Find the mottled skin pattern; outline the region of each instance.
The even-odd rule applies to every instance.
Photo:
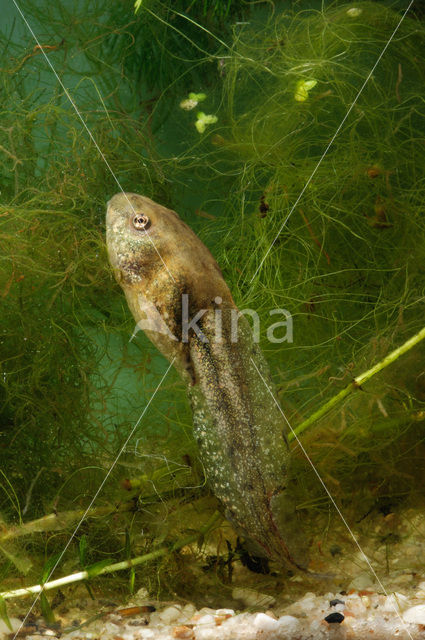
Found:
[[[194,433],[209,482],[215,494],[226,507],[226,516],[268,556],[283,563],[288,562],[302,569],[303,558],[298,553],[296,522],[285,491],[288,458],[283,419],[255,367],[273,390],[267,365],[259,348],[253,341],[249,325],[244,317],[239,317],[236,342],[231,340],[231,315],[238,312],[218,265],[206,247],[176,213],[140,195],[128,193],[115,195],[107,205],[107,242],[109,257],[117,280],[124,290],[130,310],[137,322],[145,318],[154,304],[177,340],[166,334],[147,329],[146,334],[169,361],[175,358],[174,365],[186,382],[193,411]],[[204,340],[191,329],[187,343],[182,343],[182,294],[189,294],[189,319],[202,309],[207,310],[197,324],[203,334]],[[138,213],[149,217],[149,226],[143,230],[134,228],[134,218]],[[221,336],[217,338],[215,320],[221,314],[222,325]]]

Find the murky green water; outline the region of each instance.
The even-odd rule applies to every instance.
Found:
[[[201,530],[220,506],[209,489],[192,434],[192,416],[184,385],[172,369],[157,390],[168,364],[140,331],[132,337],[135,325],[106,259],[104,215],[107,201],[119,190],[139,192],[176,211],[214,254],[239,308],[258,313],[261,346],[268,360],[282,410],[294,430],[330,401],[331,407],[302,431],[301,446],[290,436],[292,472],[287,486],[299,517],[302,541],[320,543],[326,558],[312,548],[311,569],[328,571],[339,545],[349,555],[335,503],[356,537],[378,541],[376,571],[392,575],[381,549],[402,556],[403,533],[389,521],[423,509],[424,347],[420,341],[358,388],[348,389],[354,377],[365,373],[423,329],[424,185],[423,24],[413,12],[401,20],[407,2],[362,4],[279,2],[274,6],[220,2],[166,4],[144,1],[136,16],[131,3],[19,3],[28,25],[11,2],[3,2],[1,138],[0,277],[1,328],[0,351],[1,561],[2,591],[45,581],[66,546],[54,576],[69,574],[99,562],[112,564],[178,543],[182,553],[164,553],[144,571],[121,573],[123,594],[142,586],[159,595],[195,592],[204,584],[199,573],[225,591],[236,580],[241,561],[265,575],[270,590],[283,588],[288,571],[254,559],[225,520],[216,516],[214,532]],[[292,316],[293,339],[269,340],[274,310],[285,310]],[[130,442],[126,438],[144,412]]]

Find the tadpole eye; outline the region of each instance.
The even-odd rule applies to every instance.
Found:
[[[151,225],[150,220],[148,216],[144,214],[136,214],[133,218],[133,225],[135,229],[140,230],[145,230]]]

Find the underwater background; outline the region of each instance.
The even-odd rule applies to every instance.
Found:
[[[57,575],[92,567],[92,589],[121,589],[124,595],[142,586],[156,594],[194,595],[205,581],[220,593],[232,585],[231,563],[243,557],[235,531],[223,519],[206,538],[203,528],[220,507],[207,485],[192,434],[192,417],[183,383],[172,370],[156,393],[130,442],[124,444],[168,366],[141,331],[133,337],[134,322],[106,259],[104,221],[106,202],[119,190],[139,192],[175,210],[213,252],[239,308],[254,308],[261,317],[261,342],[288,422],[295,429],[364,373],[423,329],[425,233],[424,210],[424,51],[425,31],[419,10],[412,8],[400,23],[408,2],[244,2],[225,0],[143,2],[97,2],[18,3],[37,41],[13,1],[2,0],[1,88],[0,327],[0,571],[2,591],[44,581],[60,557]],[[353,531],[374,543],[380,568],[387,571],[401,541],[387,516],[405,518],[423,508],[425,392],[424,345],[419,343],[302,430],[300,441]],[[297,442],[291,440],[292,470],[290,490],[304,526],[303,539],[321,541],[325,565],[351,550],[340,517]],[[107,578],[94,575],[105,565],[170,547],[188,536],[196,543],[183,553],[162,553],[137,572],[134,568]],[[272,344],[267,339],[271,309],[287,309],[293,318],[293,340]],[[268,568],[263,578],[272,589],[285,583]]]

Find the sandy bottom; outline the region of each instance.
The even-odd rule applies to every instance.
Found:
[[[29,606],[29,601],[15,602],[10,613],[14,634],[0,619],[0,640],[8,640],[14,636],[37,640],[48,637],[69,640],[170,640],[176,638],[195,640],[301,640],[350,639],[357,640],[421,639],[425,639],[425,514],[417,509],[398,514],[378,515],[368,523],[363,519],[356,532],[356,538],[367,557],[367,561],[342,525],[319,535],[312,542],[310,571],[333,575],[327,579],[315,580],[302,574],[293,575],[272,571],[267,575],[252,573],[238,561],[233,564],[231,576],[218,575],[216,571],[206,570],[205,559],[188,547],[182,550],[188,568],[186,593],[167,602],[154,599],[142,588],[130,599],[122,603],[122,596],[92,600],[82,585],[64,592],[55,607],[56,623],[50,625],[32,613],[22,624],[23,618]],[[212,541],[209,551],[213,553],[218,548]]]
[[[66,607],[54,626],[35,619],[28,620],[22,629],[19,618],[12,618],[14,631],[19,631],[19,636],[34,640],[47,637],[80,640],[169,640],[177,638],[193,640],[277,640],[364,639],[387,640],[391,638],[408,639],[425,639],[425,581],[419,583],[416,593],[409,596],[399,592],[386,596],[366,589],[347,594],[329,593],[319,596],[309,591],[299,600],[288,605],[251,589],[235,589],[233,596],[240,601],[249,601],[256,612],[228,608],[214,609],[206,607],[198,609],[191,603],[171,602],[163,603],[150,600],[142,589],[126,607],[109,608],[100,602],[82,599],[78,602]],[[2,639],[10,638],[2,622]]]

